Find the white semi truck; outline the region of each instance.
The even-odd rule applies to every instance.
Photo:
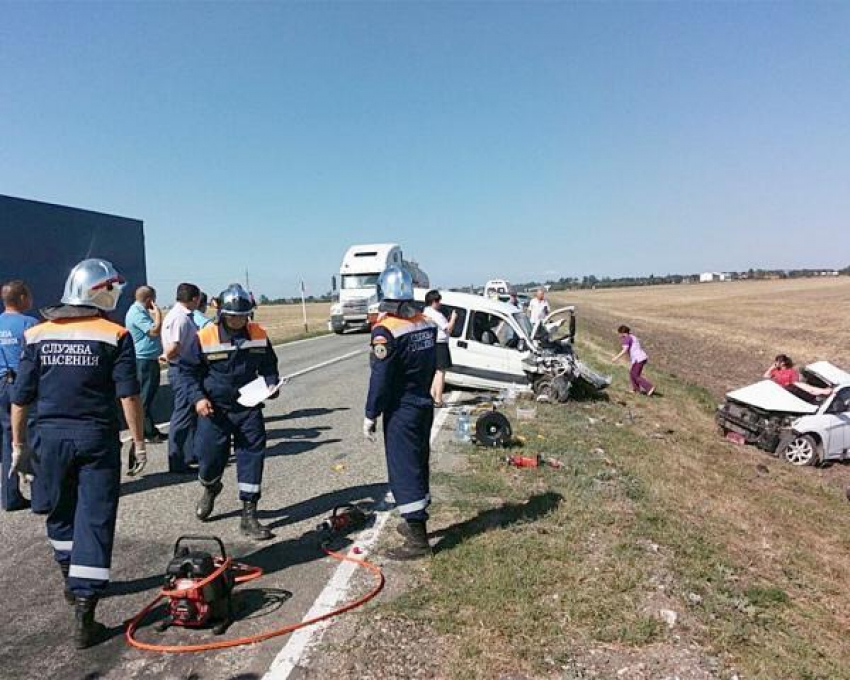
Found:
[[[408,270],[412,274],[415,287],[429,287],[429,278],[416,262],[405,260],[400,245],[392,243],[353,245],[346,252],[340,267],[338,289],[336,276],[332,281],[333,290],[338,292],[337,300],[331,305],[329,327],[336,333],[342,333],[350,327],[368,331],[375,320],[375,304],[377,300],[377,283],[380,275],[388,265],[398,265]]]

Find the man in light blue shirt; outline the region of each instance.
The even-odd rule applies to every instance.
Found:
[[[13,280],[3,285],[1,291],[4,311],[0,316],[0,428],[2,432],[2,469],[0,481],[0,506],[3,510],[12,511],[30,507],[30,503],[20,492],[20,480],[17,474],[9,476],[12,455],[11,416],[11,398],[24,342],[24,331],[38,323],[36,319],[24,314],[32,307],[32,298],[29,288],[21,280]],[[37,477],[30,486],[33,512],[42,513],[48,511],[47,499],[41,485],[41,480]],[[36,449],[38,441],[34,431],[34,420],[31,416],[28,426],[31,430],[29,437],[30,444]]]
[[[208,304],[208,298],[205,292],[201,292],[199,300],[198,306],[192,313],[192,319],[199,330],[214,322],[206,315]]]
[[[125,318],[125,325],[131,334],[134,341],[137,365],[137,372],[141,389],[140,393],[144,414],[144,434],[146,441],[153,443],[163,443],[166,439],[156,428],[152,414],[152,408],[160,383],[161,368],[159,360],[163,353],[163,348],[161,340],[162,314],[156,303],[156,292],[151,286],[141,286],[136,290],[134,303],[129,309]]]

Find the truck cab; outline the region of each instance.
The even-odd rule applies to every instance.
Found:
[[[339,334],[351,329],[368,330],[374,321],[374,314],[370,316],[370,310],[377,302],[377,285],[380,275],[388,266],[393,265],[405,268],[413,274],[415,285],[428,286],[428,277],[415,262],[406,262],[400,245],[393,243],[367,244],[351,246],[346,252],[340,267],[338,289],[336,276],[332,281],[332,289],[338,292],[337,300],[331,306],[329,323],[330,329]]]

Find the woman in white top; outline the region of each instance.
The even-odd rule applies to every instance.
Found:
[[[448,321],[440,310],[441,296],[437,290],[431,290],[426,294],[425,301],[426,305],[423,311],[424,315],[437,326],[438,331],[436,348],[437,368],[432,384],[431,393],[435,407],[444,407],[443,397],[446,370],[452,365],[448,342],[457,319],[457,313],[454,309]]]

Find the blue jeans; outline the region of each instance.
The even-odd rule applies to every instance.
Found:
[[[170,366],[168,370],[168,379],[173,391],[174,405],[170,422],[168,442],[169,472],[185,472],[189,464],[197,463],[197,457],[194,452],[194,437],[197,421],[197,417],[194,405],[190,402],[187,392],[182,386],[179,371],[176,366]]]
[[[140,387],[140,394],[144,415],[144,436],[149,439],[158,434],[152,415],[152,408],[160,383],[161,368],[158,359],[136,359],[137,371]]]

